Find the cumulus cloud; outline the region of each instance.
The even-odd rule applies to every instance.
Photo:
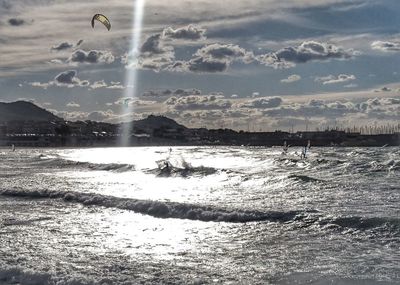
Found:
[[[20,26],[25,24],[25,20],[17,18],[10,18],[8,21],[9,25],[14,26]]]
[[[242,48],[237,45],[227,44],[220,44],[216,43],[216,44],[207,45],[199,49],[194,55],[196,57],[200,57],[206,60],[217,60],[231,62],[237,60],[239,60],[247,63],[253,61],[253,53],[249,52]]]
[[[252,52],[249,52],[242,48],[237,45],[227,44],[221,44],[217,43],[201,47],[193,56],[193,58],[188,61],[179,61],[174,63],[173,65],[169,66],[169,70],[182,71],[189,71],[197,73],[209,73],[222,72],[226,71],[231,64],[235,61],[240,61],[245,63],[249,63],[254,60],[254,56]]]
[[[73,47],[74,45],[70,43],[66,42],[62,42],[64,43],[61,43],[52,47],[51,46],[51,50],[60,51],[69,49]]]
[[[286,69],[291,68],[296,66],[296,64],[292,62],[287,61],[278,57],[275,53],[268,53],[270,54],[265,54],[256,56],[256,58],[258,61],[260,63],[266,66],[269,66],[275,69]]]
[[[317,77],[315,78],[315,82],[319,82],[323,84],[323,85],[341,83],[351,81],[356,79],[357,78],[353,75],[341,74],[337,76],[331,75],[330,75],[322,77]]]
[[[37,87],[41,88],[46,89],[50,86],[50,83],[33,82],[32,82],[28,83],[33,87]]]
[[[168,89],[158,90],[151,90],[147,91],[142,94],[143,97],[155,97],[174,96],[183,96],[196,95],[200,95],[202,94],[201,90],[195,89],[196,88],[188,89],[183,89],[179,88],[179,89],[172,90]]]
[[[104,80],[99,80],[101,81],[97,81],[91,84],[89,88],[90,89],[95,89],[107,87],[107,85]]]
[[[384,52],[388,52],[392,51],[395,52],[400,51],[400,42],[381,41],[375,41],[371,44],[371,48],[375,50],[378,50]]]
[[[109,110],[105,111],[95,111],[91,112],[87,115],[87,119],[93,121],[109,121],[115,118],[116,116],[112,110]]]
[[[46,83],[37,82],[33,82],[29,83],[29,85],[46,89],[51,86],[62,86],[71,88],[72,87],[88,87],[89,90],[93,90],[97,89],[102,88],[117,90],[122,90],[126,88],[119,82],[113,82],[113,81],[109,84],[102,80],[96,81],[91,84],[88,80],[82,80],[77,77],[77,70],[69,70],[64,72],[59,73],[53,80]]]
[[[59,59],[53,59],[49,61],[49,63],[54,64],[62,64],[65,62],[63,60]]]
[[[171,97],[165,101],[165,104],[173,109],[178,110],[205,110],[228,109],[233,105],[230,101],[222,98],[222,97],[214,95],[204,95],[202,96],[195,96],[175,97]]]
[[[79,104],[72,101],[72,102],[67,103],[66,106],[70,108],[80,108],[80,105]]]
[[[289,78],[282,79],[281,82],[284,83],[292,83],[300,80],[301,78],[301,76],[296,74],[294,74],[289,76],[287,77]]]
[[[75,51],[74,51],[68,60],[68,62],[73,63],[86,63],[90,64],[99,63],[104,63],[108,64],[113,63],[115,59],[111,52],[107,51],[96,51],[98,50],[85,51],[80,49]]]
[[[290,68],[296,66],[296,64],[316,60],[343,59],[350,59],[359,53],[351,49],[347,50],[332,44],[314,41],[306,41],[295,47],[287,47],[274,52],[255,56],[252,51],[248,51],[237,45],[216,43],[207,45],[200,48],[193,54],[191,59],[187,60],[175,60],[175,52],[174,47],[170,45],[166,45],[166,39],[179,38],[198,39],[205,31],[190,25],[176,30],[168,28],[161,33],[149,36],[143,44],[138,54],[129,55],[124,58],[123,62],[130,66],[157,71],[164,70],[171,71],[201,73],[217,73],[226,71],[233,62],[241,62],[247,64],[255,62],[278,69],[279,68]],[[288,83],[296,81],[298,75],[293,75],[291,78],[283,79],[282,83]]]
[[[184,63],[184,65],[180,66],[178,70],[191,71],[191,72],[202,73],[209,73],[222,72],[226,71],[229,65],[228,61],[213,60],[209,60],[199,57],[192,59],[188,62]]]
[[[55,82],[58,86],[59,85],[76,86],[74,85],[82,86],[88,86],[89,84],[89,82],[85,80],[83,81],[78,78],[77,77],[77,71],[73,70],[68,70],[70,71],[66,71],[59,74],[55,77]]]
[[[50,111],[57,116],[64,118],[65,120],[72,121],[85,121],[87,120],[98,121],[109,122],[114,121],[119,117],[111,110],[105,110],[107,111],[97,110],[92,112],[76,111],[69,111],[61,110],[63,111],[53,110],[48,110]]]
[[[274,68],[287,68],[294,67],[298,63],[305,63],[311,61],[317,60],[324,61],[322,60],[339,59],[349,59],[358,54],[358,52],[351,50],[346,50],[342,48],[332,44],[314,41],[305,41],[298,46],[292,47],[286,47],[275,52],[257,56],[257,60],[261,63],[265,65],[270,66]]]
[[[357,113],[358,110],[355,104],[350,102],[330,102],[328,103],[322,100],[312,100],[308,102],[300,104],[296,103],[286,105],[282,105],[277,108],[266,110],[265,109],[264,114],[273,117],[281,118],[284,117],[325,117],[334,118],[339,117],[345,115],[349,113]]]
[[[35,82],[31,82],[30,85],[34,87],[38,87],[46,89],[51,86],[62,86],[70,88],[78,86],[82,87],[86,87],[90,85],[90,82],[86,80],[80,80],[77,76],[77,71],[75,70],[67,70],[69,71],[62,72],[57,75],[54,79],[53,81],[50,81],[46,83]]]
[[[17,97],[17,101],[22,101],[29,102],[34,104],[38,104],[39,103],[35,100],[37,99],[23,97],[19,97],[18,99]]]
[[[268,109],[263,111],[264,115],[275,119],[294,118],[313,118],[322,122],[332,122],[338,120],[347,121],[353,121],[354,118],[362,118],[362,122],[364,123],[369,120],[374,120],[378,119],[395,121],[400,119],[400,98],[374,98],[358,103],[347,101],[341,101],[329,102],[322,100],[311,100],[306,103],[294,103],[280,106],[276,108]]]
[[[184,27],[176,29],[169,27],[165,29],[160,33],[154,34],[149,36],[142,45],[139,52],[132,51],[122,58],[122,62],[128,66],[126,67],[131,67],[145,69],[149,69],[157,72],[161,70],[186,71],[188,70],[189,64],[184,61],[175,61],[175,51],[173,45],[172,47],[173,40],[184,40],[197,41],[205,38],[204,34],[206,30],[193,26],[195,25],[189,25]]]
[[[316,127],[324,128],[328,125],[332,126],[337,123],[346,126],[346,124],[357,124],[379,120],[383,122],[397,122],[400,118],[400,98],[379,98],[367,99],[361,102],[341,101],[312,100],[302,103],[286,103],[279,97],[272,97],[258,98],[245,101],[241,99],[231,99],[213,95],[204,95],[202,96],[170,97],[164,103],[164,109],[157,104],[157,109],[162,114],[175,119],[189,126],[230,127],[237,129],[248,128],[248,123],[258,130],[260,126],[272,130],[294,125],[303,129],[307,123],[311,128]],[[64,116],[90,120],[114,122],[133,118],[131,113],[128,118],[108,111],[96,111],[91,113],[77,112],[64,112]],[[135,105],[143,108],[135,108],[136,116],[140,117],[151,109],[158,102],[142,100],[135,98],[124,97],[117,100],[114,105]]]
[[[389,87],[385,86],[379,89],[374,90],[374,92],[387,92],[394,91]]]
[[[147,38],[145,42],[141,46],[139,54],[135,53],[134,51],[124,57],[122,61],[127,67],[147,69],[158,71],[162,69],[166,66],[171,64],[175,58],[174,49],[170,46],[165,46],[162,40],[161,34],[155,34]]]
[[[101,88],[111,89],[118,90],[122,90],[126,88],[119,82],[115,82],[111,81],[110,84],[108,84],[103,80],[98,80],[100,81],[96,81],[89,86],[89,90],[93,90]]]
[[[142,54],[147,54],[151,55],[156,54],[161,54],[166,53],[172,48],[168,47],[165,47],[162,42],[161,39],[161,34],[156,34],[147,38],[145,42],[142,45],[140,50]]]
[[[346,85],[345,85],[342,87],[349,88],[354,88],[358,87],[358,84],[351,83]]]
[[[385,120],[390,119],[397,121],[400,119],[400,98],[399,97],[395,98],[377,98],[369,99],[366,101],[358,104],[357,107],[366,114],[369,118],[373,118]]]
[[[123,98],[119,98],[116,102],[115,100],[114,105],[125,106],[133,106],[137,107],[142,106],[149,106],[154,104],[158,102],[146,100],[141,100],[136,98],[130,97],[121,97]]]
[[[106,87],[106,89],[122,90],[126,89],[125,88],[123,85],[119,84],[112,84]]]
[[[188,26],[176,29],[169,27],[163,30],[162,35],[164,39],[169,39],[190,40],[195,40],[193,41],[205,39],[204,35],[206,31],[205,29],[200,28],[193,25],[188,25]]]
[[[281,97],[268,97],[264,98],[261,98],[248,101],[239,105],[240,108],[247,108],[266,109],[279,107],[282,103],[283,101]]]
[[[75,111],[71,112],[67,111],[60,111],[52,109],[47,110],[49,111],[55,115],[69,121],[82,121],[87,120],[87,113],[85,112]]]

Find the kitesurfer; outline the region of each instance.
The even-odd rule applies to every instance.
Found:
[[[95,14],[92,19],[91,22],[92,28],[94,28],[95,24],[95,20],[99,21],[100,22],[109,30],[111,29],[111,24],[109,20],[105,15],[101,14]]]

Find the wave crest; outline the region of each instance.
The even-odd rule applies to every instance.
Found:
[[[57,157],[52,157],[46,158],[40,157],[39,156],[40,160],[35,160],[32,164],[37,164],[44,165],[48,167],[59,168],[67,168],[71,167],[78,168],[94,170],[109,171],[131,171],[135,170],[134,165],[126,164],[111,163],[107,164],[83,162],[77,161],[68,160]]]
[[[109,208],[116,208],[133,211],[137,213],[145,214],[159,218],[171,218],[186,219],[204,221],[240,223],[260,221],[282,222],[286,222],[294,219],[304,212],[298,211],[289,211],[285,212],[273,211],[264,212],[254,211],[232,210],[206,206],[182,203],[132,199],[86,193],[40,190],[28,191],[20,189],[14,189],[10,190],[0,190],[0,195],[7,196],[27,198],[55,198],[70,202],[80,203],[86,205],[90,205],[101,206]]]

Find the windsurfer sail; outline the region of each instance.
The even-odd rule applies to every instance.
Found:
[[[286,141],[284,141],[283,150],[282,148],[283,152],[282,150],[282,155],[286,155],[288,151],[289,146],[288,146]]]
[[[307,157],[307,153],[311,146],[311,143],[309,139],[307,144],[302,151],[301,156],[302,159],[306,159]]]

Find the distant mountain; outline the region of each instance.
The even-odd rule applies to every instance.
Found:
[[[168,129],[188,129],[184,126],[179,124],[175,121],[166,117],[162,116],[157,116],[151,115],[147,117],[147,118],[133,122],[134,126],[135,129],[152,130],[159,128]]]
[[[39,107],[32,103],[24,101],[16,101],[18,102],[6,103],[0,103],[0,122],[15,121],[62,121],[64,120],[56,116],[48,111],[44,109]]]

